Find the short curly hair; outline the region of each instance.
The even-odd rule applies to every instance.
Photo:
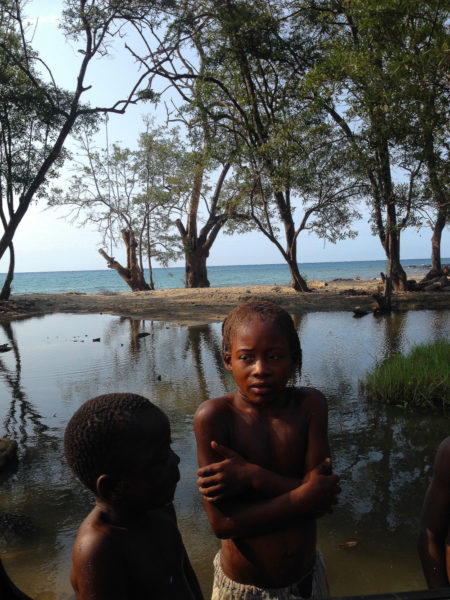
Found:
[[[280,306],[274,303],[267,301],[250,301],[234,308],[226,317],[222,324],[222,352],[224,357],[231,352],[232,341],[237,329],[242,325],[255,318],[274,323],[286,337],[289,347],[293,366],[292,371],[293,377],[296,373],[301,374],[302,360],[302,350],[298,334],[291,316]]]
[[[130,458],[127,452],[133,435],[132,416],[144,410],[162,411],[143,396],[129,393],[112,393],[98,396],[87,401],[75,412],[66,427],[64,438],[64,451],[67,462],[75,474],[85,486],[96,494],[96,483],[99,476],[103,474],[121,474],[130,468]]]

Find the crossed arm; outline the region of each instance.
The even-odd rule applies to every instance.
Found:
[[[450,479],[450,437],[447,437],[439,446],[436,456],[432,481],[426,493],[422,512],[418,545],[419,554],[427,583],[430,588],[450,587],[450,581]]]
[[[199,462],[198,485],[203,496],[206,512],[214,533],[220,538],[237,538],[265,534],[277,528],[281,522],[294,517],[315,518],[330,510],[331,506],[337,502],[337,495],[340,490],[338,483],[339,477],[332,474],[327,435],[327,412],[325,399],[321,395],[322,400],[309,423],[304,477],[288,477],[250,462],[228,447],[227,418],[213,403],[205,403],[196,414],[194,421]],[[256,491],[261,499],[248,501],[244,500],[246,491]]]

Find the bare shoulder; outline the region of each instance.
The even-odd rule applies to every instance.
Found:
[[[80,565],[84,563],[102,561],[108,558],[108,561],[113,560],[121,546],[118,533],[112,528],[103,523],[98,511],[94,509],[81,524],[74,544],[72,553],[74,564]]]
[[[450,460],[450,436],[449,436],[442,441],[437,451],[437,453],[436,457],[438,458],[438,457],[443,460]]]
[[[125,563],[121,540],[120,532],[102,524],[98,509],[94,509],[81,525],[73,547],[70,580],[77,597],[81,599],[114,600],[125,600],[128,596],[125,585]]]
[[[434,478],[443,484],[450,486],[450,436],[442,441],[437,451],[435,460],[434,469]]]
[[[293,389],[293,398],[298,408],[310,412],[327,413],[327,401],[324,395],[318,389],[311,387],[299,387]]]
[[[231,416],[232,412],[233,394],[229,394],[221,397],[209,399],[200,404],[195,413],[194,418],[194,429],[200,425],[223,422],[223,420],[228,420]]]

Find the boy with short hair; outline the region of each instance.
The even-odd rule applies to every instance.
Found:
[[[146,398],[132,394],[108,394],[88,400],[75,413],[67,425],[64,442],[66,459],[74,472],[84,485],[95,494],[96,505],[80,526],[72,554],[71,582],[78,600],[134,600],[138,598],[161,600],[202,600],[202,595],[195,575],[190,564],[177,524],[172,502],[179,476],[179,458],[171,449],[170,426],[166,415]]]
[[[222,327],[224,364],[235,380],[238,389],[222,397],[211,399],[201,404],[194,418],[199,464],[198,483],[213,532],[222,540],[221,550],[214,560],[215,573],[212,600],[279,600],[303,598],[323,598],[329,595],[323,560],[316,548],[316,518],[331,509],[339,494],[338,476],[332,474],[327,432],[327,405],[324,396],[317,389],[287,387],[288,380],[301,365],[301,350],[297,332],[290,316],[280,307],[268,302],[249,302],[234,309],[225,320]]]
[[[422,513],[420,527],[419,543],[418,548],[424,574],[429,588],[439,588],[450,587],[450,437],[446,437],[440,445],[436,455],[432,480],[425,497]]]

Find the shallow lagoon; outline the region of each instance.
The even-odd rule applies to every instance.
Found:
[[[0,343],[9,342],[15,350],[0,355],[0,436],[16,437],[21,448],[18,468],[0,483],[0,513],[25,513],[32,521],[36,531],[22,536],[0,530],[0,553],[13,580],[36,600],[64,599],[72,596],[68,579],[71,547],[78,525],[90,509],[92,500],[70,473],[63,460],[62,436],[68,419],[86,398],[113,391],[132,391],[149,397],[170,416],[175,451],[181,456],[181,477],[175,500],[180,526],[188,550],[207,599],[212,581],[212,558],[219,545],[211,534],[195,484],[196,461],[192,417],[200,401],[232,389],[233,381],[220,364],[220,324],[190,327],[102,315],[53,315],[8,323],[0,321]],[[316,386],[328,396],[330,408],[330,439],[336,472],[341,475],[343,492],[335,512],[319,521],[319,542],[327,560],[330,583],[333,595],[424,589],[425,585],[415,551],[419,514],[437,445],[449,432],[449,418],[410,414],[400,409],[368,404],[358,391],[358,381],[375,360],[397,350],[406,350],[414,343],[450,337],[450,311],[422,311],[356,319],[347,313],[312,313],[296,320],[304,352],[302,384]],[[358,542],[353,547],[339,547],[349,540]],[[146,331],[150,336],[137,338],[136,333]]]

